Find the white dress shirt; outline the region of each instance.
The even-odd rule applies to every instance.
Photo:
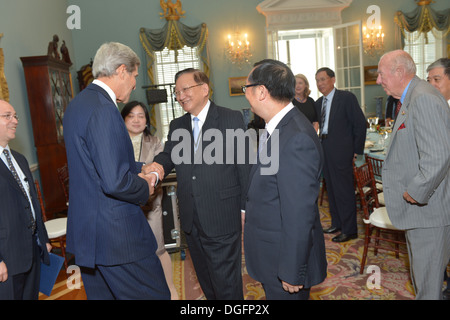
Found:
[[[28,201],[30,202],[31,206],[30,206],[32,211],[33,217],[36,218],[34,208],[31,201],[30,190],[30,188],[29,183],[33,183],[28,181],[25,175],[16,161],[8,145],[7,144],[6,148],[0,146],[0,157],[8,169],[9,170],[10,170],[8,162],[5,155],[3,154],[3,150],[6,149],[8,150],[14,167],[17,173],[22,184],[23,185],[28,197]]]
[[[99,86],[105,90],[108,94],[114,103],[115,103],[116,107],[118,107],[116,99],[116,96],[112,89],[107,85],[103,82],[97,79],[96,79],[91,82]]]

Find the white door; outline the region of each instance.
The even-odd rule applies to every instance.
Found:
[[[364,73],[363,62],[363,49],[362,42],[361,21],[359,21],[333,27],[334,33],[335,57],[335,61],[336,87],[339,89],[349,91],[355,94],[364,113],[365,111]]]

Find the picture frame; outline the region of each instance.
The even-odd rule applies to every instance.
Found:
[[[374,65],[376,66],[365,66],[364,69],[364,84],[367,85],[372,85],[376,84],[377,79],[378,75],[378,66]]]
[[[242,90],[242,86],[245,85],[247,77],[245,76],[241,77],[231,77],[228,79],[229,83],[229,92],[230,96],[239,96],[244,95],[243,91]]]

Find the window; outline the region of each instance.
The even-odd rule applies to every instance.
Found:
[[[406,31],[405,32],[405,45],[404,50],[410,54],[413,59],[416,63],[417,72],[417,76],[422,79],[426,79],[427,75],[426,68],[432,63],[443,56],[443,44],[444,40],[441,31],[433,30],[426,34],[422,33],[419,35],[417,31],[411,33]]]
[[[186,46],[179,50],[168,50],[166,47],[163,51],[155,52],[155,84],[159,84],[158,89],[166,88],[168,95],[168,103],[160,103],[156,109],[156,115],[159,119],[160,123],[158,125],[158,135],[164,142],[167,138],[169,129],[169,125],[172,120],[183,115],[185,112],[179,104],[177,103],[172,94],[174,87],[174,82],[175,74],[179,71],[188,68],[193,68],[200,69],[200,58],[197,52],[197,48],[191,48]]]
[[[290,67],[294,74],[301,73],[305,75],[309,81],[311,93],[310,96],[316,101],[321,95],[317,88],[315,80],[315,74],[318,69],[322,67],[328,67],[335,71],[336,77],[336,88],[354,93],[364,111],[366,107],[365,102],[365,95],[363,81],[362,49],[361,36],[361,22],[357,21],[341,25],[337,25],[331,28],[290,30],[283,30],[277,31],[277,34],[272,34],[272,40],[275,44],[274,49],[275,55],[279,60],[284,62]]]
[[[333,30],[331,27],[327,29],[306,29],[300,30],[278,31],[278,40],[276,46],[276,50],[278,54],[279,60],[287,64],[295,74],[301,73],[305,75],[309,81],[311,93],[311,97],[316,101],[321,95],[318,91],[315,82],[315,73],[320,67],[327,66],[334,68]]]

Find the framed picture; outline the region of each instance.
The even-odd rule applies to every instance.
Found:
[[[242,91],[242,86],[245,85],[247,77],[245,76],[243,77],[230,77],[229,80],[229,92],[230,96],[235,96],[244,95],[244,93]]]
[[[378,66],[365,66],[364,69],[364,84],[367,85],[371,85],[376,84],[377,77],[378,75],[378,71],[377,73]]]

